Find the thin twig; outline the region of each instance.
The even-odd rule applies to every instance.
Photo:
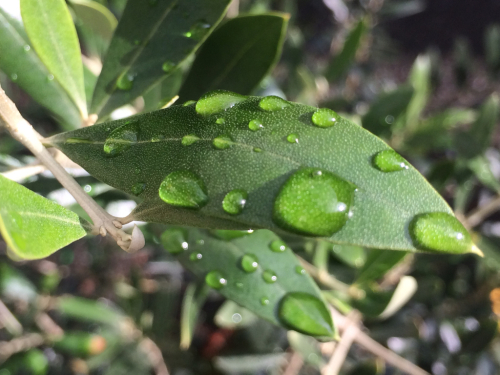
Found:
[[[40,330],[51,340],[55,340],[62,337],[64,334],[64,330],[58,325],[54,321],[47,313],[41,312],[36,315],[34,320]]]
[[[480,224],[486,218],[495,212],[500,209],[500,195],[490,201],[483,206],[477,208],[468,215],[465,220],[468,227],[472,228]]]
[[[282,374],[283,375],[297,375],[302,367],[304,363],[304,361],[301,354],[295,351],[293,351],[286,367]]]
[[[4,342],[0,342],[0,363],[4,362],[7,359],[11,356],[17,353],[29,350],[30,349],[42,345],[45,341],[42,335],[37,333],[32,333],[14,339],[10,341]]]
[[[158,346],[149,338],[145,337],[140,341],[139,346],[147,356],[150,362],[154,369],[156,375],[169,375],[169,372],[163,358],[162,353]]]
[[[0,173],[2,175],[7,178],[16,182],[21,182],[31,177],[39,174],[43,172],[47,169],[44,165],[29,165],[22,167],[17,168],[4,172]]]
[[[0,299],[0,321],[9,333],[14,336],[18,336],[22,334],[23,328],[21,324],[2,301]]]
[[[226,16],[229,18],[233,18],[238,16],[239,12],[239,6],[240,1],[238,0],[233,0],[229,6],[227,11]]]

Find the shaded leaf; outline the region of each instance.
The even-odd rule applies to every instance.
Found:
[[[182,305],[180,329],[180,348],[186,350],[191,346],[191,343],[196,327],[197,320],[201,309],[206,299],[209,288],[203,283],[198,284],[194,283],[190,283],[186,289]]]
[[[489,160],[484,156],[481,155],[467,161],[467,165],[481,183],[494,191],[500,191],[500,183],[494,175],[491,169]]]
[[[288,341],[291,347],[294,351],[299,353],[306,362],[318,368],[322,368],[327,363],[324,359],[320,350],[318,341],[310,337],[294,331],[289,331],[287,334]]]
[[[8,301],[16,301],[31,302],[35,300],[37,296],[36,288],[32,282],[16,269],[13,268],[3,262],[0,266],[0,290],[3,300]]]
[[[356,246],[340,245],[334,245],[332,248],[333,254],[340,260],[347,265],[356,268],[360,268],[365,264],[367,256],[365,250],[361,247]]]
[[[81,321],[92,322],[118,327],[125,323],[126,317],[123,313],[108,306],[100,302],[88,299],[77,297],[68,296],[64,297],[58,297],[55,308],[66,317]]]
[[[356,281],[357,284],[362,284],[377,280],[385,275],[387,271],[388,271],[405,258],[407,254],[406,252],[379,250],[370,250],[364,265],[359,271]]]
[[[110,10],[98,2],[86,0],[70,0],[70,5],[74,12],[77,18],[93,31],[100,35],[100,36],[106,40],[110,40],[116,27],[118,22],[116,18]]]
[[[413,95],[409,103],[405,113],[405,120],[402,126],[409,132],[414,132],[418,125],[418,122],[427,103],[429,98],[431,87],[431,60],[429,56],[425,55],[420,55],[415,61],[412,67],[408,81],[408,83],[413,87],[414,91]]]

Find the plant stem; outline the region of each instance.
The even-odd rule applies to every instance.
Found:
[[[472,213],[467,216],[465,220],[467,224],[470,228],[474,227],[478,225],[487,217],[496,211],[500,209],[500,195],[499,195],[484,205],[472,211]]]

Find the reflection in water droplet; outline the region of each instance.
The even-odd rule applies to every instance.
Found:
[[[263,278],[266,283],[274,283],[276,282],[278,278],[274,271],[270,270],[265,270],[262,275]]]
[[[207,204],[208,200],[207,191],[204,183],[201,178],[189,171],[176,171],[169,174],[162,182],[159,189],[159,197],[165,202],[171,205],[192,208],[200,208]]]
[[[186,234],[184,230],[177,228],[170,228],[163,232],[161,239],[161,243],[165,250],[166,250],[170,253],[175,255],[179,254],[188,249],[189,246],[186,240]]]
[[[123,125],[117,128],[110,133],[106,140],[104,144],[104,151],[108,157],[115,157],[120,155],[127,150],[134,144],[138,141],[138,127],[136,122],[128,122]]]
[[[218,271],[210,271],[206,276],[205,280],[207,284],[211,287],[215,289],[220,289],[227,285],[227,281],[222,274]]]
[[[213,115],[221,112],[233,107],[236,104],[245,100],[246,97],[229,91],[221,90],[215,90],[217,91],[212,91],[202,96],[196,104],[196,112],[203,116]]]
[[[255,132],[261,129],[263,129],[263,125],[261,121],[259,120],[251,120],[248,125],[249,129]]]
[[[116,83],[116,87],[121,90],[127,91],[132,89],[133,85],[134,75],[130,74],[123,74],[117,79]]]
[[[296,134],[292,133],[287,136],[287,141],[290,143],[298,143],[299,141],[298,136]]]
[[[211,26],[211,25],[206,22],[202,20],[196,23],[192,26],[188,32],[184,33],[184,36],[194,39],[194,40],[199,41],[206,35],[209,30]]]
[[[274,252],[285,252],[287,249],[288,248],[285,242],[280,240],[276,240],[270,243],[270,249]]]
[[[334,125],[335,125],[338,120],[339,116],[336,112],[330,109],[324,108],[320,109],[318,109],[312,116],[312,120],[313,124],[319,127],[326,128],[330,127]]]
[[[190,254],[190,260],[195,262],[201,260],[203,257],[204,256],[200,253],[194,253]]]
[[[261,305],[265,306],[269,304],[270,302],[268,298],[266,297],[262,297],[260,300]]]
[[[257,269],[259,264],[258,263],[258,259],[255,255],[251,254],[245,254],[241,259],[240,265],[245,272],[250,273],[255,272]]]
[[[217,122],[215,123],[221,125],[225,123],[225,119],[223,118],[219,118],[215,121]]]
[[[239,189],[235,189],[226,194],[226,196],[224,197],[222,205],[225,212],[234,215],[240,214],[243,210],[248,199],[248,195],[246,191]]]
[[[277,225],[286,230],[298,233],[316,236],[330,236],[339,231],[347,223],[349,211],[354,199],[354,185],[327,171],[323,171],[319,174],[317,169],[305,168],[294,173],[282,187],[279,194],[274,203],[273,220]]]
[[[183,137],[181,142],[183,146],[189,146],[193,144],[200,139],[200,138],[193,134],[191,134]]]
[[[409,228],[410,234],[416,247],[423,250],[434,251],[459,254],[463,253],[472,252],[474,245],[470,235],[457,218],[450,214],[441,212],[435,212],[418,215],[411,222]]]
[[[220,135],[214,139],[212,143],[215,148],[221,150],[227,149],[231,147],[233,143],[230,137],[226,135]]]
[[[296,266],[295,268],[295,272],[300,275],[305,275],[306,273],[305,269],[304,268],[300,266]]]
[[[279,97],[275,96],[268,96],[263,98],[262,98],[259,103],[259,107],[264,110],[267,111],[275,111],[283,109],[289,106],[291,106],[291,103]]]
[[[377,153],[373,159],[373,163],[376,168],[383,172],[394,172],[404,170],[409,168],[407,161],[402,157],[395,151],[390,149]]]
[[[170,61],[165,61],[162,65],[162,69],[164,73],[171,73],[174,68],[176,67],[176,64],[174,62]]]
[[[146,187],[146,183],[140,182],[135,184],[134,184],[131,189],[132,194],[138,196],[144,191]]]

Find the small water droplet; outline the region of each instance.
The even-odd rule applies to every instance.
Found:
[[[318,170],[311,168],[305,168],[294,173],[282,187],[274,203],[273,220],[281,228],[298,233],[316,236],[330,236],[342,229],[348,219],[348,213],[353,202],[355,186],[330,172],[324,171],[318,175]]]
[[[213,115],[221,112],[231,108],[238,103],[246,100],[246,97],[229,91],[221,90],[216,90],[208,93],[202,96],[196,104],[196,112],[203,116]]]
[[[104,151],[108,157],[115,157],[120,155],[127,150],[134,144],[137,143],[138,135],[138,127],[136,122],[128,122],[123,125],[119,127],[112,131],[106,139],[104,146]]]
[[[83,189],[86,193],[90,193],[92,190],[92,189],[91,185],[87,185],[89,184],[85,185]]]
[[[159,136],[155,136],[151,138],[151,142],[153,143],[156,143],[160,142],[166,138],[162,135],[157,135]]]
[[[54,80],[54,76],[51,74],[50,73],[47,77],[48,82],[49,81],[53,81]]]
[[[26,51],[27,52],[31,50],[31,47],[30,46],[26,44],[26,45],[23,46],[24,51]]]
[[[186,240],[186,234],[184,230],[177,228],[169,228],[162,233],[161,239],[161,243],[164,248],[170,253],[176,255],[181,253],[189,248],[188,242]]]
[[[269,247],[274,252],[278,252],[278,253],[286,251],[288,247],[284,241],[280,240],[274,240],[276,241],[272,241]]]
[[[248,197],[247,192],[241,189],[235,189],[226,194],[223,200],[222,204],[224,211],[230,214],[235,215],[240,214],[243,210],[247,201]]]
[[[278,279],[278,278],[275,272],[271,270],[265,270],[262,275],[263,278],[266,283],[275,283]]]
[[[245,285],[243,283],[239,282],[238,282],[235,284],[237,288],[241,288]]]
[[[10,76],[10,77],[12,81],[16,81],[18,79],[18,75],[16,73],[12,73]]]
[[[289,134],[286,139],[290,143],[298,143],[299,141],[298,136],[296,134],[292,133],[293,134]]]
[[[162,65],[162,69],[164,73],[171,73],[174,68],[176,67],[176,64],[174,62],[170,61],[165,61]]]
[[[140,182],[135,184],[134,184],[131,189],[132,194],[138,196],[142,193],[143,193],[146,187],[146,183]]]
[[[262,98],[259,103],[259,107],[264,110],[267,111],[274,111],[281,110],[287,107],[291,106],[291,103],[277,96],[269,96]]]
[[[186,101],[183,105],[184,107],[189,106],[193,104],[196,104],[196,101],[194,100],[190,100]]]
[[[220,289],[227,285],[227,281],[222,274],[218,271],[210,271],[206,276],[205,280],[207,284],[211,287],[215,289]]]
[[[189,146],[193,144],[200,139],[200,138],[193,134],[190,134],[183,137],[181,142],[183,146]]]
[[[378,169],[383,172],[394,172],[404,170],[409,168],[407,161],[395,151],[390,149],[386,150],[377,153],[373,159],[373,165]]]
[[[81,138],[73,137],[74,138],[69,138],[65,140],[65,143],[68,144],[90,144],[93,142],[90,140],[85,138]]]
[[[474,245],[469,233],[456,217],[450,214],[441,212],[436,212],[417,215],[411,222],[409,228],[410,234],[416,247],[423,250],[443,252],[460,254],[470,252]]]
[[[217,122],[215,123],[221,125],[225,123],[225,119],[223,118],[219,118],[215,121]]]
[[[255,132],[261,129],[263,129],[263,125],[261,121],[259,120],[251,120],[248,125],[249,129]]]
[[[132,89],[133,85],[134,77],[135,79],[134,75],[130,74],[123,74],[117,79],[116,83],[116,87],[121,90],[127,91]]]
[[[184,36],[191,38],[197,41],[199,41],[206,35],[212,25],[209,24],[205,21],[202,20],[197,22],[192,26],[188,32],[184,33]]]
[[[295,272],[300,275],[305,275],[306,273],[305,269],[304,268],[300,266],[296,266],[295,268]]]
[[[212,143],[215,148],[221,150],[227,149],[231,147],[233,143],[230,137],[226,135],[222,135],[215,138],[214,139]]]
[[[203,257],[204,256],[200,253],[194,253],[190,254],[190,260],[195,262],[201,260]]]
[[[197,241],[196,239],[196,244],[200,245],[200,246],[204,245],[205,241],[202,239],[198,239]]]
[[[159,189],[159,195],[162,200],[167,203],[176,206],[195,208],[200,208],[207,204],[208,200],[207,191],[204,183],[201,178],[189,171],[176,171],[169,174],[162,182]]]
[[[266,297],[262,297],[260,300],[261,305],[265,306],[269,304],[270,302],[268,298]]]
[[[257,153],[261,153],[263,150],[261,148],[255,147],[254,146],[253,151]]]
[[[336,124],[339,118],[338,114],[334,111],[330,109],[326,108],[321,108],[323,109],[318,109],[312,116],[312,120],[313,124],[319,127],[323,128],[327,128],[332,126]]]
[[[251,273],[256,271],[259,265],[258,263],[258,259],[255,255],[251,254],[245,254],[241,259],[241,260],[240,264],[243,270],[248,273]]]

